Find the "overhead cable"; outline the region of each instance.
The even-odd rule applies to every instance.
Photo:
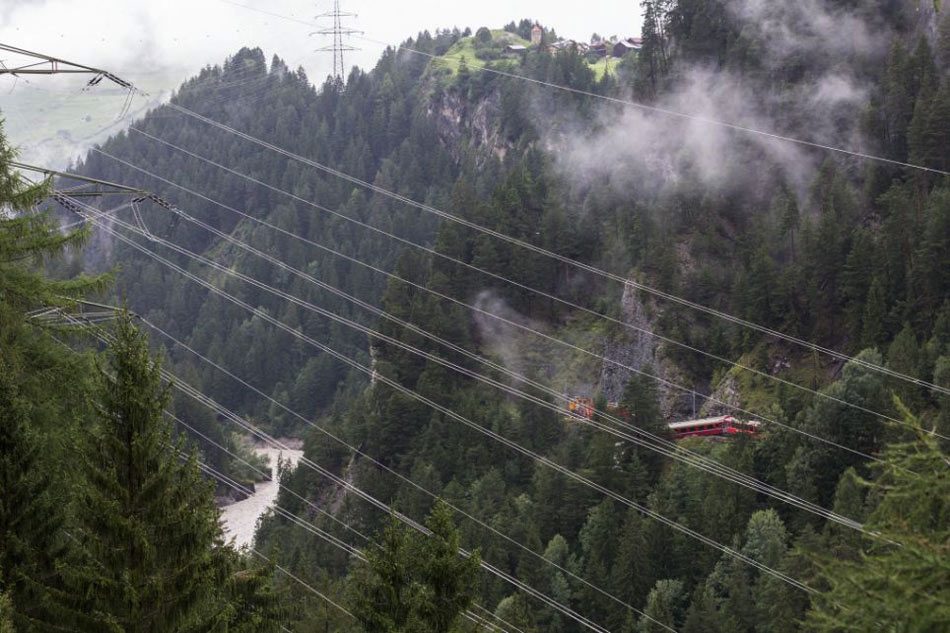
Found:
[[[313,339],[221,289],[105,226],[99,225],[108,233],[136,248],[216,294],[239,306],[305,342],[401,393],[491,438],[521,454],[607,496],[712,548],[738,559],[803,591],[810,593],[816,591],[807,585],[746,555],[631,500],[571,470],[508,439],[494,431],[478,424],[442,405],[412,390],[360,363]],[[127,230],[136,231],[131,225],[126,225]]]
[[[735,324],[832,357],[839,361],[853,363],[875,372],[905,381],[950,396],[950,388],[940,386],[857,357],[853,357],[837,351],[756,323],[749,321],[666,292],[637,281],[601,269],[497,231],[415,200],[272,144],[171,102],[168,107],[215,127],[331,175],[457,224],[593,274],[621,283],[666,300]]]
[[[212,284],[136,243],[132,240],[99,222],[95,215],[95,209],[90,208],[92,213],[86,211],[88,219],[99,226],[104,231],[136,249],[149,253],[155,259],[216,294],[249,311],[260,318],[273,324],[313,346],[365,373],[372,375],[373,370],[299,332],[249,304],[221,290]],[[485,561],[481,561],[481,566],[492,574],[513,585],[582,625],[599,633],[610,633],[604,628]],[[301,462],[387,513],[391,513],[411,527],[427,535],[431,532],[423,525],[395,511],[389,506],[306,458],[301,458]],[[478,429],[482,427],[385,377],[377,376],[377,380],[394,387],[409,396],[433,407],[438,407],[451,417],[466,421],[471,426]],[[279,448],[285,445],[235,415],[232,421]],[[227,410],[197,391],[189,395],[216,407],[226,417]],[[133,232],[138,232],[135,227],[126,224],[124,228]],[[751,559],[747,559],[755,566],[768,567]],[[181,388],[181,382],[175,382],[176,388]],[[460,550],[466,556],[471,554]]]
[[[591,420],[579,419],[581,423],[588,424],[631,442],[706,471],[846,526],[864,531],[861,524],[721,465],[638,428],[604,412],[603,416],[608,420],[641,436],[637,437]],[[482,364],[562,400],[568,399],[554,390],[525,376],[467,350],[388,313],[253,247],[193,217],[176,208],[175,213],[226,241],[235,245],[309,282],[370,312]],[[424,352],[426,358],[509,393],[561,414],[568,412],[564,409],[442,359],[434,359]],[[297,305],[365,333],[415,353],[419,350],[302,300],[293,300]],[[185,249],[176,249],[179,253],[216,268],[224,273],[255,284],[260,283],[271,293],[286,299],[289,295],[234,271]],[[532,333],[539,334],[531,328]]]

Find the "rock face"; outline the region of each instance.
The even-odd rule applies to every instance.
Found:
[[[496,90],[473,102],[461,97],[456,91],[443,91],[433,97],[429,104],[428,115],[434,120],[437,132],[444,145],[456,154],[456,158],[460,158],[462,149],[466,147],[478,149],[476,166],[482,166],[493,156],[502,161],[511,145],[502,134],[498,123],[500,119],[501,105],[500,95]]]
[[[638,369],[650,366],[656,371],[657,338],[630,328],[619,328],[617,336],[605,338],[604,349],[604,356],[611,361]],[[625,285],[621,303],[621,321],[636,328],[650,330],[652,325],[645,306],[632,285]],[[620,400],[624,387],[634,372],[610,362],[604,362],[601,379],[601,391],[609,402],[616,402]]]
[[[735,408],[742,405],[738,382],[733,374],[729,374],[718,384],[710,399],[704,401],[703,405],[700,412],[700,417],[704,417],[729,414],[735,414]]]
[[[663,342],[648,333],[655,330],[655,319],[650,315],[656,310],[649,310],[634,286],[627,284],[621,299],[621,321],[633,327],[616,327],[617,331],[604,341],[604,355],[607,361],[603,363],[600,390],[610,402],[619,402],[625,386],[633,374],[630,368],[647,371],[658,379],[657,388],[663,418],[670,420],[693,417],[705,398],[700,394],[693,395],[688,380],[681,369],[663,355]],[[687,389],[674,387],[673,383]]]

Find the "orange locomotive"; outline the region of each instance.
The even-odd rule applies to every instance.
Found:
[[[570,398],[568,405],[568,409],[571,415],[575,417],[582,417],[588,419],[593,419],[594,413],[594,404],[592,399],[584,397],[577,396]]]

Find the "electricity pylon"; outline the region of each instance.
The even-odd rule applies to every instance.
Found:
[[[342,81],[345,72],[343,55],[345,51],[355,51],[359,49],[349,45],[343,40],[347,36],[363,32],[343,25],[343,19],[358,17],[355,13],[341,11],[339,0],[333,0],[333,10],[317,15],[315,19],[332,19],[332,25],[312,33],[310,35],[332,36],[332,44],[316,49],[316,52],[333,52],[333,70],[332,75]]]
[[[167,210],[174,211],[176,207],[157,195],[147,190],[71,173],[67,173],[13,161],[8,164],[17,169],[43,174],[47,179],[74,180],[85,184],[69,189],[53,189],[48,197],[67,210],[82,216],[83,206],[76,198],[84,198],[110,196],[124,196],[128,198],[127,203],[113,210],[118,211],[130,206],[136,223],[147,238],[153,240],[153,236],[146,225],[140,209],[142,203],[150,202]]]
[[[120,118],[126,114],[131,104],[133,96],[137,91],[144,95],[131,83],[105,70],[73,62],[0,43],[0,51],[9,52],[32,60],[10,68],[0,61],[0,75],[10,75],[17,77],[24,75],[83,74],[90,74],[94,76],[86,83],[86,88],[94,87],[105,79],[129,91],[121,113]]]

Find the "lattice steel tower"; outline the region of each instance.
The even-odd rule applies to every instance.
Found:
[[[332,26],[311,33],[311,35],[332,36],[332,44],[315,50],[319,52],[333,52],[333,76],[342,80],[345,72],[344,63],[344,52],[360,50],[344,42],[346,36],[362,32],[343,25],[344,18],[354,18],[358,15],[354,13],[341,11],[340,0],[333,0],[333,10],[316,15],[316,19],[328,19],[332,21]]]

